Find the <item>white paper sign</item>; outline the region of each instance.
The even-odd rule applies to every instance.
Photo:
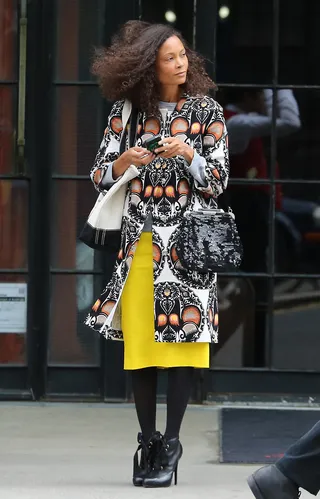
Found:
[[[27,283],[0,283],[0,333],[18,333],[22,334],[26,333],[27,327]]]

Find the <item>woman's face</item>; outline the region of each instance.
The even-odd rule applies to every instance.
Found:
[[[156,68],[158,80],[162,85],[183,85],[186,81],[188,66],[188,60],[185,48],[180,39],[176,36],[172,36],[165,41],[158,51],[156,62]]]

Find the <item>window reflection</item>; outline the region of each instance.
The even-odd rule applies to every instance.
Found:
[[[55,0],[56,8],[56,79],[63,80],[94,80],[90,72],[90,63],[94,51],[94,47],[100,45],[103,35],[104,11],[104,6],[105,2],[102,0],[90,0],[90,2],[82,0]]]
[[[319,329],[320,317],[320,279],[292,279],[277,279],[275,282],[273,323],[274,330],[273,341],[272,364],[274,368],[283,369],[316,370],[320,369],[319,353],[320,343]]]
[[[220,321],[219,343],[212,346],[212,367],[253,367],[262,364],[265,350],[266,318],[267,302],[268,279],[260,278],[228,278],[220,275],[218,279],[218,290]]]
[[[320,76],[319,65],[315,64],[314,55],[314,49],[319,46],[319,34],[318,21],[320,13],[320,5],[318,1],[306,2],[293,2],[290,0],[279,0],[280,14],[280,22],[279,33],[280,37],[279,56],[279,83],[284,84],[308,84],[315,85],[320,83]]]
[[[94,87],[62,86],[58,86],[55,92],[55,114],[56,118],[54,124],[53,170],[57,173],[62,174],[87,175],[93,163],[97,149],[102,138],[105,123],[101,123],[102,112],[103,108],[98,88]]]
[[[320,172],[319,165],[320,159],[318,122],[318,118],[320,111],[320,90],[312,89],[295,89],[294,94],[299,106],[301,123],[301,127],[298,133],[292,135],[284,138],[278,141],[278,148],[277,155],[280,167],[280,178],[287,179],[320,180]]]
[[[244,3],[237,0],[228,0],[228,2],[221,0],[218,4],[217,52],[217,82],[245,83],[268,83],[272,81],[272,69],[273,9],[273,2],[266,0],[246,0]],[[229,16],[225,18],[219,17],[220,7],[227,4],[230,10]]]
[[[279,273],[308,273],[315,274],[320,273],[320,204],[319,187],[317,184],[313,185],[300,183],[296,184],[282,185],[283,198],[281,210],[277,210],[275,219],[276,229],[276,235],[274,251],[275,255],[276,271]]]
[[[49,344],[49,361],[50,365],[63,364],[98,365],[100,360],[99,357],[99,346],[100,338],[89,330],[84,324],[84,320],[93,301],[93,296],[97,296],[102,287],[102,280],[100,276],[84,275],[56,275],[52,276],[51,297],[51,310]]]
[[[17,59],[16,56],[17,30],[17,0],[6,0],[0,2],[0,80],[14,80],[16,76]]]
[[[15,119],[17,94],[16,89],[11,86],[0,85],[0,174],[5,174],[12,173],[14,169],[14,150],[15,128],[16,128]]]
[[[78,237],[86,221],[88,215],[97,198],[97,194],[91,182],[70,180],[54,180],[53,185],[52,202],[55,208],[52,212],[51,251],[51,266],[55,268],[64,269],[75,269],[90,272],[96,268],[101,256],[101,252],[94,251],[79,240]],[[60,202],[57,206],[54,200],[59,198]]]

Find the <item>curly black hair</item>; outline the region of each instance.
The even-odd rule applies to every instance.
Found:
[[[156,73],[156,58],[159,49],[166,40],[173,36],[177,36],[184,44],[189,62],[189,66],[186,81],[182,88],[188,95],[195,96],[206,95],[215,85],[206,72],[203,59],[195,52],[188,47],[181,35],[171,25],[153,24],[141,21],[128,21],[113,38],[110,46],[96,51],[92,66],[92,72],[98,79],[103,95],[109,100],[113,101],[128,98],[136,107],[150,115],[158,115],[158,103],[160,99],[160,91]]]

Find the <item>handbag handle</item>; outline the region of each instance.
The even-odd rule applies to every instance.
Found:
[[[216,199],[218,205],[223,211],[227,213],[233,210],[232,209],[230,206],[230,197],[227,191],[228,190],[224,188],[222,180],[220,178],[220,182],[222,187],[222,192]]]

